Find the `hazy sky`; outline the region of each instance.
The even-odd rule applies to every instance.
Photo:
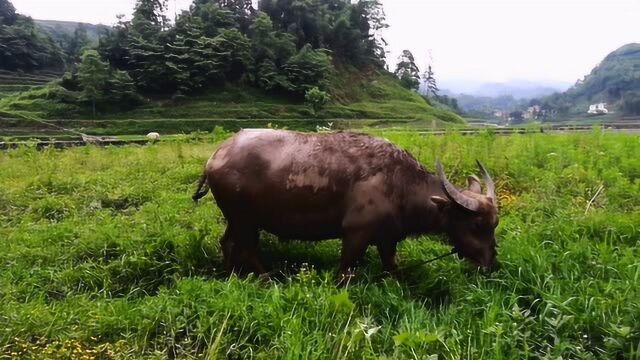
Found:
[[[429,52],[437,77],[443,81],[461,79],[491,81],[503,81],[513,79],[548,80],[572,83],[586,74],[609,52],[626,43],[640,42],[640,0],[383,0],[390,28],[384,35],[390,45],[389,63],[394,64],[401,49],[411,49],[421,67],[427,61]],[[69,20],[108,24],[115,22],[115,14],[131,14],[135,0],[11,0],[18,11],[39,19]],[[192,0],[169,0],[171,16],[175,10],[188,7]]]

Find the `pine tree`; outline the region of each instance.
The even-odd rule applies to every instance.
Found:
[[[82,91],[82,97],[86,100],[91,102],[93,114],[94,118],[96,114],[96,103],[100,101],[103,97],[109,76],[109,65],[101,61],[98,52],[94,50],[88,50],[83,53],[81,63],[78,69],[78,78]]]
[[[427,65],[427,69],[423,75],[423,79],[426,93],[427,97],[438,97],[439,88],[438,88],[436,80],[434,76],[434,73],[431,65]]]
[[[124,20],[124,15],[118,15],[118,22],[103,36],[99,40],[98,50],[102,57],[108,61],[113,67],[120,69],[129,70],[131,69],[130,58],[129,39],[131,35],[130,28],[130,22]]]
[[[138,87],[146,91],[154,93],[170,93],[176,90],[175,79],[179,70],[175,65],[167,59],[167,53],[165,48],[168,42],[162,31],[167,22],[164,12],[166,8],[166,0],[138,0],[131,23],[131,30],[128,40],[129,53],[130,57],[129,63],[133,77]]]
[[[408,50],[404,50],[401,56],[399,57],[395,72],[394,73],[400,80],[403,86],[409,89],[416,90],[419,88],[420,80],[419,69],[415,63],[415,59],[412,53]]]

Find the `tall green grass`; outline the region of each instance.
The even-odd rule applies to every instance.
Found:
[[[605,133],[595,130],[589,134],[563,135],[530,134],[500,137],[488,133],[475,136],[448,135],[441,137],[394,132],[376,132],[410,151],[429,168],[440,157],[452,179],[461,185],[466,175],[474,171],[475,158],[482,160],[495,177],[500,197],[501,222],[498,229],[500,270],[488,276],[479,275],[464,263],[452,257],[407,271],[401,278],[376,278],[381,269],[375,251],[370,250],[356,280],[346,288],[336,288],[334,274],[340,253],[338,241],[314,243],[279,242],[266,233],[262,237],[262,254],[269,267],[282,272],[269,281],[223,274],[217,244],[225,225],[221,212],[209,201],[194,206],[189,199],[204,162],[225,134],[219,132],[204,139],[115,148],[86,147],[61,151],[23,148],[0,154],[0,358],[166,358],[299,359],[303,358],[450,359],[631,359],[640,357],[640,137]],[[401,265],[406,267],[449,250],[436,237],[423,237],[403,242],[400,248]]]

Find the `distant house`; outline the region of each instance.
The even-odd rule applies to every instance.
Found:
[[[529,107],[523,115],[524,119],[538,119],[539,116],[543,113],[542,109],[540,105],[535,105],[530,107]]]
[[[599,103],[597,104],[591,104],[589,107],[588,113],[591,114],[606,114],[609,112],[606,108],[606,103]]]

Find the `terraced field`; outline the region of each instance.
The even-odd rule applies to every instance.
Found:
[[[60,73],[48,72],[25,73],[23,72],[12,72],[4,70],[0,70],[0,99],[7,96],[20,92],[26,91],[43,86],[52,81],[60,77]]]

